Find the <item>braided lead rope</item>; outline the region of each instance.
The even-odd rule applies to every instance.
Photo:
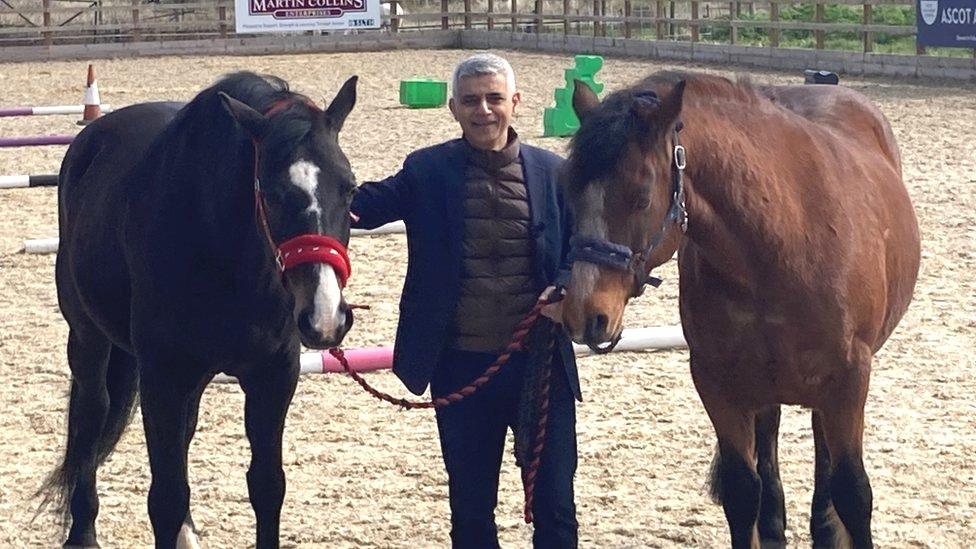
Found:
[[[378,399],[405,409],[420,409],[441,408],[460,401],[473,394],[491,380],[509,360],[513,353],[524,350],[523,341],[531,328],[537,320],[543,307],[549,304],[549,300],[540,298],[529,313],[514,328],[511,340],[505,350],[480,376],[464,387],[443,397],[435,398],[429,401],[413,401],[392,396],[373,387],[361,376],[351,368],[341,349],[337,348],[329,349],[330,354],[338,360],[347,374],[351,377],[368,393]]]
[[[535,440],[530,452],[531,460],[524,466],[522,476],[524,495],[524,519],[526,524],[532,523],[534,518],[532,510],[534,501],[534,488],[541,462],[547,428],[550,399],[550,385],[555,338],[555,332],[550,336],[545,360],[542,365],[543,369],[542,376],[538,398],[539,416]]]

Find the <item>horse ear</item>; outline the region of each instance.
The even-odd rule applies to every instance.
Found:
[[[686,82],[685,80],[681,80],[674,85],[672,89],[663,100],[658,111],[658,116],[665,125],[667,127],[678,118],[682,110],[683,98]]]
[[[588,85],[579,80],[574,80],[574,90],[572,102],[575,113],[581,122],[600,104],[599,98]]]
[[[232,117],[255,139],[260,139],[266,134],[268,127],[268,121],[263,115],[246,104],[230,96],[223,92],[217,92],[224,106]]]
[[[334,128],[337,132],[341,129],[346,118],[353,108],[356,101],[356,88],[359,77],[354,75],[345,82],[325,111],[327,120],[330,126]]]

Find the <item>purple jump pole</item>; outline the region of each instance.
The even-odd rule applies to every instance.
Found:
[[[50,135],[46,136],[34,136],[12,137],[0,137],[0,148],[36,146],[53,145],[65,145],[69,144],[74,140],[75,136],[71,135]]]
[[[4,108],[0,109],[0,117],[28,116],[33,115],[35,110],[31,107],[15,107],[13,108]]]

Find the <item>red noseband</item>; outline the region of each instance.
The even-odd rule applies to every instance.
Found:
[[[332,266],[338,278],[340,287],[344,288],[351,273],[351,267],[346,248],[342,243],[329,236],[313,234],[306,234],[289,239],[277,247],[276,254],[280,269],[284,271],[301,264],[308,263],[322,263]]]

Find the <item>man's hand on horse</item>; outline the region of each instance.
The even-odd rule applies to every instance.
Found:
[[[542,307],[540,314],[546,317],[555,323],[562,324],[562,297],[565,292],[563,288],[554,286],[549,286],[541,293],[539,299],[547,301],[555,301]]]

